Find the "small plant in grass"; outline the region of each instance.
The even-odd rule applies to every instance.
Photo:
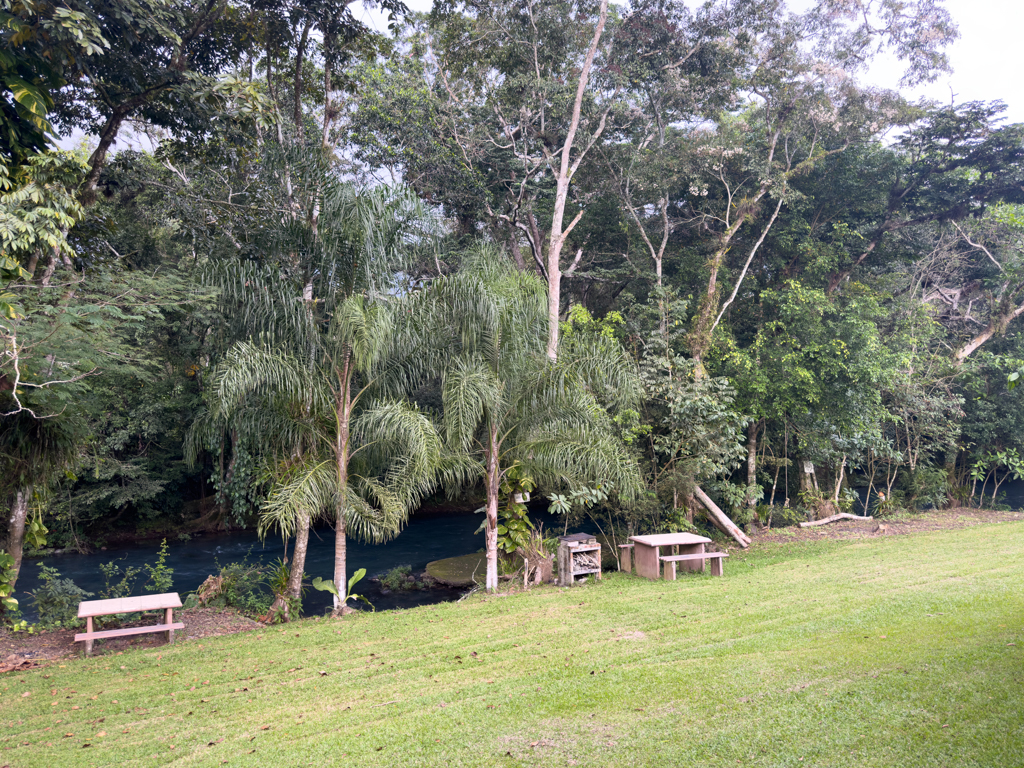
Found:
[[[40,563],[40,578],[44,584],[31,593],[33,604],[39,616],[39,624],[45,627],[74,627],[80,624],[77,613],[79,603],[93,596],[94,593],[85,591],[79,587],[69,578],[62,578],[58,570]]]
[[[337,588],[333,581],[325,580],[320,577],[313,578],[312,586],[319,591],[325,591],[332,595],[341,598],[341,603],[339,608],[334,610],[334,615],[340,615],[354,610],[347,605],[349,600],[358,600],[363,602],[370,606],[371,610],[375,610],[373,605],[365,596],[353,593],[352,588],[366,575],[366,568],[362,568],[357,570],[349,580],[347,586],[347,591],[345,596],[339,595]]]

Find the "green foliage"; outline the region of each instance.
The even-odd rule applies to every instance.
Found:
[[[79,603],[93,596],[94,593],[83,590],[70,579],[61,577],[57,569],[39,563],[42,586],[30,593],[32,603],[39,616],[39,624],[45,627],[57,627],[70,628],[82,624],[77,615]]]
[[[0,622],[7,625],[15,620],[19,610],[19,604],[17,599],[13,597],[14,588],[16,580],[16,574],[14,569],[15,561],[14,557],[0,549]]]
[[[198,591],[187,596],[185,602],[186,606],[203,605],[235,608],[247,616],[259,619],[266,617],[277,598],[281,596],[288,576],[288,566],[282,561],[269,565],[251,562],[247,557],[241,561],[221,566],[217,576],[208,578]],[[288,609],[291,616],[298,616],[301,609],[301,590],[299,597],[291,602]]]
[[[317,577],[313,579],[312,585],[316,590],[325,591],[337,597],[341,598],[341,606],[346,607],[349,600],[357,600],[365,603],[373,609],[373,605],[365,596],[358,594],[352,592],[353,587],[366,575],[366,568],[359,568],[348,581],[346,594],[342,599],[333,581],[324,579]]]
[[[171,591],[173,584],[173,577],[174,569],[166,564],[168,553],[167,542],[164,538],[158,551],[156,562],[152,565],[147,563],[143,567],[149,577],[144,586],[146,591],[154,593],[166,593]]]
[[[401,565],[389,570],[385,575],[380,578],[380,583],[382,588],[392,591],[407,591],[424,588],[422,582],[417,582],[412,576],[412,568],[408,565]]]
[[[142,572],[142,568],[131,566],[122,569],[115,560],[98,565],[104,579],[104,588],[99,595],[103,599],[111,599],[131,596],[137,579]]]
[[[506,558],[511,556],[518,550],[526,548],[530,539],[530,534],[534,529],[533,523],[529,519],[525,505],[510,502],[499,510],[499,520],[497,528],[497,548]]]

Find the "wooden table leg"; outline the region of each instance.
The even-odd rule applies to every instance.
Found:
[[[632,555],[631,547],[620,547],[620,571],[627,573],[631,573],[632,569],[631,557]]]
[[[680,564],[684,570],[694,572],[704,572],[704,560],[692,560],[690,561],[684,561]],[[680,546],[680,554],[704,554],[704,543]]]
[[[664,580],[669,581],[674,581],[676,578],[676,569],[677,563],[674,561],[667,561],[663,563],[664,571]]]
[[[659,579],[659,551],[658,547],[651,547],[645,544],[638,542],[634,542],[634,556],[636,563],[636,567],[637,575],[650,579]]]
[[[85,654],[87,657],[91,655],[93,648],[93,640],[88,638],[85,642]],[[93,617],[89,616],[86,621],[86,632],[90,634],[93,632]]]
[[[173,608],[166,608],[165,610],[164,623],[169,625],[173,623]],[[175,633],[173,629],[167,631],[167,642],[173,645],[175,641]]]
[[[711,575],[720,577],[724,575],[723,572],[723,568],[724,558],[715,558],[711,560]]]

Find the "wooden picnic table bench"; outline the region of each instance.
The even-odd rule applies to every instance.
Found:
[[[175,630],[184,629],[184,623],[173,621],[173,609],[182,607],[180,596],[176,593],[162,594],[80,602],[77,617],[86,619],[86,632],[75,634],[75,641],[85,641],[85,655],[89,656],[93,649],[93,640],[105,638],[129,636],[141,634],[166,632],[168,643],[173,644]],[[119,629],[94,631],[93,622],[94,617],[138,612],[151,610],[164,610],[163,622],[152,625]]]
[[[723,560],[729,554],[720,552],[705,552],[699,553],[672,555],[664,555],[659,558],[665,564],[664,569],[664,580],[675,580],[676,576],[676,562],[711,560],[711,575],[716,576],[723,576]]]

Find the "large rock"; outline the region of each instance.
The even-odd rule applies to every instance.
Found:
[[[455,587],[465,587],[472,586],[477,583],[483,583],[486,573],[486,554],[481,552],[439,560],[427,564],[426,573],[439,582]]]

